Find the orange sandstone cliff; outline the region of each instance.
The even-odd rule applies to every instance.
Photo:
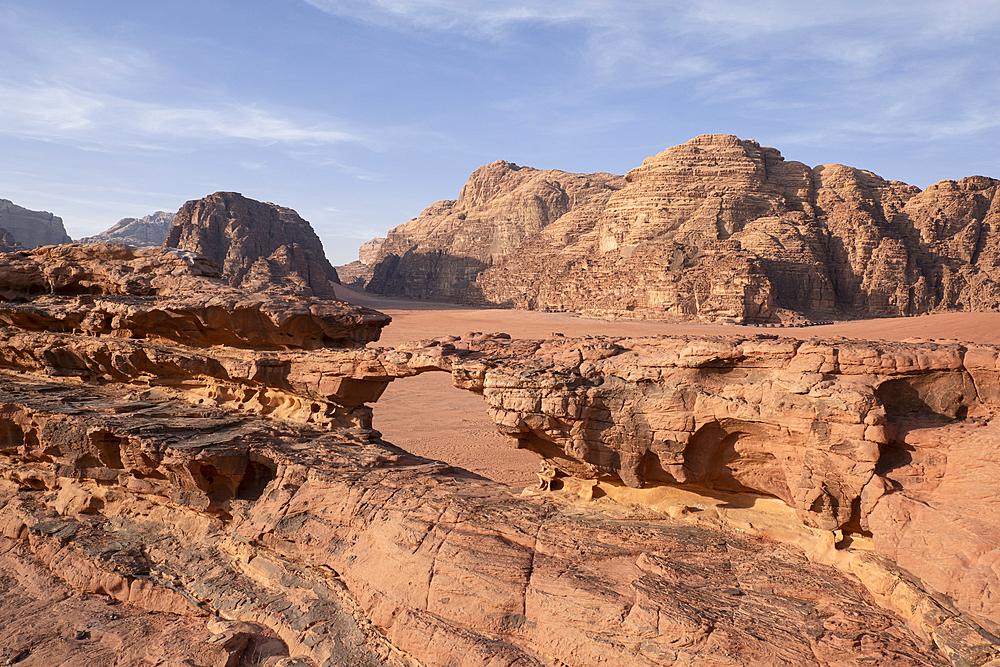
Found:
[[[729,135],[704,135],[651,157],[623,177],[542,172],[500,161],[475,171],[456,202],[438,202],[415,219],[390,231],[372,264],[366,290],[378,294],[545,310],[571,310],[595,317],[754,322],[801,321],[806,318],[906,316],[943,309],[988,310],[1000,309],[1000,276],[996,267],[1000,250],[998,181],[980,176],[938,183],[924,190],[843,165],[808,166],[785,160],[777,150]]]

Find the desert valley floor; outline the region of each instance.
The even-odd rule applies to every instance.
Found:
[[[515,338],[549,338],[554,332],[568,336],[728,335],[766,331],[783,337],[832,339],[837,338],[896,341],[913,340],[943,340],[1000,345],[1000,313],[944,313],[913,317],[847,321],[813,327],[760,329],[751,327],[704,324],[673,324],[645,321],[606,321],[582,318],[573,314],[515,310],[489,310],[465,308],[449,304],[382,298],[338,286],[338,297],[355,304],[374,308],[394,318],[373,346],[392,346],[445,335],[460,336],[471,331],[508,333]],[[515,449],[509,439],[499,434],[486,412],[486,406],[480,396],[453,388],[450,376],[442,373],[429,373],[391,383],[374,407],[374,427],[383,433],[385,439],[415,454],[444,461],[510,486],[515,491],[538,482],[539,456],[529,451]]]

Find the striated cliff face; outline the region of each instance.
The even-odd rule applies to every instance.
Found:
[[[162,244],[173,224],[174,214],[163,211],[158,211],[141,218],[124,218],[107,230],[95,236],[79,239],[78,242],[83,243],[106,242],[127,244],[137,246],[153,246]]]
[[[425,209],[417,218],[392,230],[377,247],[372,263],[372,275],[365,288],[372,293],[419,299],[482,303],[483,299],[474,283],[483,271],[518,252],[527,240],[555,223],[564,229],[573,229],[574,221],[591,217],[602,208],[609,196],[623,185],[621,177],[608,174],[571,174],[554,170],[542,171],[499,161],[475,170],[457,199],[438,202]]]
[[[651,157],[625,176],[626,184],[588,206],[520,239],[500,257],[478,265],[463,263],[467,274],[478,271],[474,282],[443,276],[434,290],[408,293],[404,275],[423,285],[429,267],[447,264],[452,256],[475,257],[475,239],[466,239],[460,254],[451,248],[461,229],[442,204],[393,231],[389,238],[409,239],[408,244],[383,246],[371,285],[379,293],[413,297],[464,300],[532,309],[576,310],[592,316],[652,319],[766,321],[789,320],[799,311],[815,319],[912,315],[939,309],[994,310],[1000,308],[1000,276],[995,266],[1000,247],[998,181],[980,176],[939,183],[924,190],[842,165],[809,166],[784,160],[778,151],[729,135],[705,135]],[[401,277],[394,282],[375,279],[385,270],[389,267]],[[505,215],[491,215],[490,220],[498,230],[506,227]],[[481,170],[474,174],[465,188],[480,188]],[[490,241],[480,240],[477,249],[482,258]],[[435,234],[417,234],[415,230],[434,228]],[[401,263],[404,254],[421,260]]]
[[[249,199],[237,193],[218,192],[202,199],[185,203],[178,212],[163,244],[205,255],[218,265],[222,276],[230,285],[250,291],[264,290],[275,286],[309,296],[335,298],[333,285],[339,281],[335,270],[326,257],[319,239],[310,225],[291,209]]]
[[[8,200],[0,199],[0,227],[8,231],[18,243],[27,248],[32,248],[42,245],[51,245],[71,242],[71,238],[66,233],[62,219],[50,213],[41,211],[33,211],[19,206]]]

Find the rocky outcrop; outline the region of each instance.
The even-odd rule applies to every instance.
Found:
[[[8,200],[0,199],[0,228],[7,230],[14,239],[26,248],[32,248],[42,245],[51,245],[71,242],[71,238],[66,233],[62,219],[48,212],[34,211],[19,206]]]
[[[205,255],[217,264],[223,279],[233,286],[250,291],[259,291],[276,288],[308,296],[335,298],[333,284],[339,283],[336,271],[326,258],[321,242],[309,224],[292,209],[248,199],[237,193],[219,192],[199,200],[186,202],[177,213],[164,245]]]
[[[460,300],[533,309],[577,311],[595,317],[756,322],[810,318],[906,316],[944,309],[1000,310],[1000,277],[994,265],[1000,249],[998,181],[980,176],[939,183],[924,190],[842,165],[809,166],[784,160],[778,151],[730,135],[705,135],[655,155],[625,176],[626,183],[588,207],[543,227],[513,234],[514,241],[501,256],[488,254],[494,237],[503,237],[512,211],[480,213],[490,234],[468,234],[446,204],[437,204],[415,220],[392,231],[381,251],[369,289],[398,296]],[[408,284],[424,285],[436,267],[457,263],[464,267],[462,275],[438,272],[434,289],[414,290]],[[477,188],[484,171],[497,171],[493,164],[474,173],[466,188]],[[494,196],[500,200],[516,189],[494,179],[500,189]],[[426,261],[406,263],[404,257],[423,257]]]
[[[0,228],[0,252],[13,252],[25,249],[6,229],[5,229]]]
[[[980,665],[998,656],[991,553],[997,550],[991,489],[995,478],[993,415],[1000,396],[996,349],[953,345],[783,341],[768,337],[516,341],[505,335],[450,337],[389,349],[359,347],[378,330],[379,314],[345,305],[339,313],[314,312],[315,300],[289,297],[280,309],[309,313],[323,340],[261,325],[269,307],[220,282],[207,259],[176,249],[93,243],[0,256],[0,284],[8,285],[0,316],[0,560],[5,601],[52,599],[32,592],[70,590],[118,603],[121,616],[97,616],[78,631],[102,638],[85,649],[97,661],[120,649],[135,664],[155,665],[199,655],[195,664],[235,665],[250,647],[272,646],[256,659],[272,665],[289,656],[320,665],[694,665]],[[545,488],[516,498],[493,482],[396,449],[373,431],[372,404],[388,383],[427,371],[449,371],[457,387],[482,393],[499,427],[546,460]],[[55,650],[66,631],[0,623],[0,646],[12,652]],[[628,495],[667,489],[693,498],[662,507]],[[151,638],[142,645],[125,636],[129,630]],[[146,276],[137,288],[122,281],[129,275]],[[179,619],[174,634],[157,616]],[[66,607],[88,610],[86,596]]]
[[[996,347],[951,344],[875,343],[864,341],[803,341],[758,335],[748,338],[559,339],[535,341],[445,339],[393,352],[386,358],[397,364],[450,369],[457,385],[483,393],[500,430],[545,458],[554,473],[589,479],[614,477],[633,487],[680,484],[733,492],[751,491],[782,499],[804,523],[821,529],[871,535],[876,553],[905,568],[991,630],[1000,629],[999,578],[992,566],[993,555],[1000,552],[1000,506],[986,490],[996,484],[995,450],[1000,434],[993,421],[1000,404],[1000,369]]]
[[[139,246],[157,246],[162,244],[173,224],[174,214],[161,211],[139,218],[124,218],[107,230],[95,236],[78,239],[78,243],[110,242]]]
[[[373,266],[373,274],[365,289],[373,293],[419,299],[485,303],[474,284],[477,277],[487,268],[518,252],[526,240],[558,222],[560,229],[571,235],[577,224],[598,214],[610,196],[624,184],[621,177],[608,174],[572,174],[555,170],[541,171],[498,160],[475,171],[456,200],[438,202],[427,208],[415,219],[390,231],[379,246]]]
[[[358,250],[359,259],[349,264],[335,267],[341,283],[354,289],[364,290],[365,286],[372,279],[374,265],[378,262],[380,249],[385,240],[384,238],[376,238],[363,243]]]
[[[246,348],[281,349],[308,349],[362,346],[376,339],[390,318],[376,311],[331,300],[296,297],[272,290],[262,293],[248,293],[222,284],[214,264],[205,257],[173,248],[148,247],[140,248],[117,244],[71,244],[5,255],[0,260],[0,322],[25,330],[56,332],[138,339],[167,339],[190,346],[204,347],[218,345]]]

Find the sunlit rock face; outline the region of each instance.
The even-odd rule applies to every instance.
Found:
[[[996,180],[979,176],[939,183],[924,190],[843,165],[810,166],[785,160],[777,150],[729,135],[704,135],[650,157],[620,180],[603,176],[604,188],[582,197],[566,188],[568,200],[578,203],[558,216],[536,214],[554,209],[540,194],[526,203],[522,181],[509,177],[507,163],[495,163],[474,172],[457,202],[440,202],[393,231],[380,251],[368,289],[381,294],[504,305],[539,310],[571,310],[598,317],[651,319],[770,322],[850,316],[869,317],[913,315],[939,309],[994,310],[1000,308],[1000,275],[995,268],[1000,239],[996,228],[1000,211]],[[564,184],[598,176],[562,174],[559,182]],[[487,193],[477,200],[466,193]]]
[[[217,264],[223,279],[231,285],[250,291],[263,291],[277,287],[303,295],[324,298],[335,298],[333,285],[339,282],[336,272],[326,257],[319,239],[312,227],[292,209],[249,199],[237,193],[219,192],[202,199],[185,203],[177,213],[163,245],[205,255]]]
[[[1000,396],[995,347],[784,341],[771,337],[514,340],[503,334],[439,338],[392,349],[369,347],[389,318],[375,311],[274,288],[262,295],[229,286],[209,259],[188,251],[109,244],[69,245],[0,255],[0,576],[2,618],[32,618],[32,623],[0,623],[0,643],[10,659],[26,648],[54,665],[82,645],[94,660],[235,665],[242,659],[294,658],[315,665],[596,665],[979,665],[998,650],[988,633],[998,621],[990,556],[998,547],[994,531],[997,434],[990,423]],[[516,496],[490,480],[399,450],[373,430],[373,406],[388,383],[435,370],[449,372],[458,388],[481,393],[499,429],[543,457],[547,490]],[[639,493],[666,485],[699,499],[664,510],[602,499],[598,491]],[[760,529],[757,502],[785,507],[783,529],[805,537],[811,548]],[[833,530],[871,536],[872,551],[837,547]],[[79,637],[68,643],[65,623],[83,618]],[[115,603],[113,615],[94,612],[93,597]],[[750,518],[725,521],[737,509]]]
[[[574,174],[553,170],[538,170],[500,161],[476,169],[456,200],[439,201],[428,207],[415,219],[390,231],[384,240],[366,254],[372,275],[366,286],[368,292],[416,299],[453,301],[482,304],[495,298],[483,295],[475,279],[486,269],[519,254],[526,241],[551,227],[571,236],[577,226],[598,214],[612,194],[624,185],[622,177],[604,173]]]

